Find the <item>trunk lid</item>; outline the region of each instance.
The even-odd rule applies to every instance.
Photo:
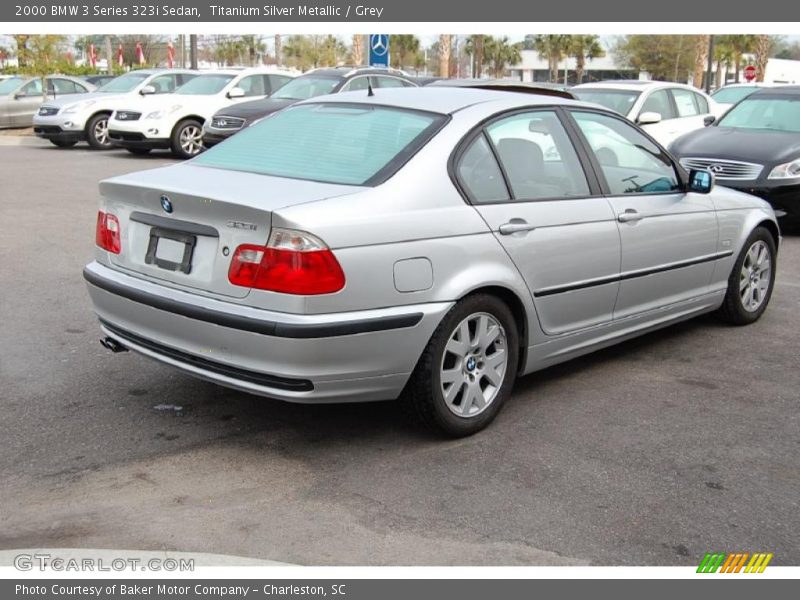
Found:
[[[238,298],[246,297],[251,289],[232,285],[228,279],[228,269],[235,250],[241,244],[266,244],[270,233],[272,212],[279,208],[357,192],[360,187],[306,181],[197,166],[186,163],[118,177],[101,182],[100,190],[105,202],[103,210],[118,217],[122,234],[121,254],[108,254],[114,266],[146,278],[166,282],[173,286],[207,294]]]

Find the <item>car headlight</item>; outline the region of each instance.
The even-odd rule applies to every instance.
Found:
[[[95,103],[95,101],[92,100],[88,101],[80,102],[73,104],[69,105],[62,110],[62,114],[73,114],[81,110],[83,110],[89,107]]]
[[[779,165],[773,168],[768,177],[768,179],[795,179],[800,178],[800,159],[795,159],[793,161]]]
[[[180,109],[183,106],[178,104],[179,105],[174,105],[168,109],[161,109],[154,111],[150,113],[145,116],[146,119],[159,119]]]

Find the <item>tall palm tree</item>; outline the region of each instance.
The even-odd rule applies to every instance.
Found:
[[[540,58],[548,61],[551,82],[556,82],[558,79],[558,65],[565,56],[568,50],[571,36],[560,34],[549,34],[547,35],[535,35],[533,39],[533,47],[539,54]]]
[[[510,44],[508,37],[496,38],[489,36],[484,40],[484,51],[485,57],[495,78],[499,78],[503,77],[507,65],[521,63],[521,44]]]
[[[485,61],[485,53],[484,49],[487,36],[476,34],[467,37],[465,44],[465,51],[472,56],[472,76],[475,78],[481,78],[482,75],[483,65]]]
[[[577,84],[583,83],[586,62],[598,58],[605,56],[605,51],[599,41],[599,36],[595,35],[574,35],[570,37],[567,54],[576,59],[576,74]]]
[[[714,60],[716,63],[715,86],[718,88],[724,85],[723,68],[729,72],[734,62],[735,53],[730,38],[734,36],[722,35],[715,40],[714,55]]]
[[[364,65],[364,36],[361,34],[354,34],[352,37],[352,46],[351,53],[352,63],[356,66]]]
[[[282,42],[280,34],[274,34],[275,57],[276,65],[281,67],[282,61]]]
[[[452,35],[447,34],[439,35],[439,76],[447,78],[450,74],[450,58],[452,47]]]
[[[744,54],[754,53],[757,36],[750,34],[747,35],[731,35],[727,36],[730,40],[731,47],[733,51],[734,66],[735,72],[735,82],[739,84],[741,70],[744,59]]]
[[[695,40],[695,54],[693,78],[693,84],[695,88],[703,88],[703,75],[705,71],[708,57],[708,52],[710,39],[710,35],[698,35]]]
[[[773,47],[773,38],[769,35],[762,34],[757,36],[754,49],[755,53],[755,64],[757,71],[757,81],[763,83],[768,60]]]

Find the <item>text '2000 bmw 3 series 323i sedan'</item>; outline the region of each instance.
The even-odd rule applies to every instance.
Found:
[[[474,434],[493,419],[510,393],[515,378],[674,322],[715,310],[734,325],[756,321],[767,307],[774,282],[779,234],[773,210],[763,200],[715,185],[711,172],[682,170],[664,150],[623,117],[602,108],[563,98],[474,89],[420,88],[346,93],[304,101],[269,117],[186,163],[102,181],[96,257],[83,271],[108,348],[133,350],[205,379],[245,391],[294,402],[335,402],[398,399],[422,422],[451,436]]]

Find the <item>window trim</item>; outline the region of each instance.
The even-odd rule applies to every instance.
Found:
[[[502,204],[522,204],[540,202],[560,202],[605,197],[602,186],[590,161],[582,142],[575,134],[561,104],[539,104],[508,109],[494,114],[478,122],[457,143],[448,160],[448,175],[465,202],[473,206],[488,206]],[[507,174],[487,129],[490,125],[511,116],[532,112],[553,112],[559,120],[575,152],[589,188],[589,194],[565,197],[521,198],[515,197]],[[505,200],[481,202],[473,201],[472,195],[458,177],[458,163],[478,135],[483,135],[492,153],[502,175],[509,199]]]
[[[649,134],[626,118],[611,112],[588,107],[568,107],[565,111],[576,133],[588,154],[588,158],[602,189],[603,197],[631,197],[657,195],[668,195],[687,192],[688,184],[688,174],[676,159],[660,144]],[[637,192],[626,194],[616,194],[612,193],[602,168],[596,156],[573,114],[576,112],[585,112],[597,114],[618,120],[633,128],[639,133],[652,142],[670,162],[680,185],[680,189],[660,192]]]

